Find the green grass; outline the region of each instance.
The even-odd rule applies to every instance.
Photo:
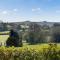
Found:
[[[43,47],[47,47],[49,45],[45,44],[40,44],[34,45],[30,45],[27,43],[25,42],[27,41],[23,41],[23,47],[33,48],[37,48],[41,47],[39,48]],[[9,36],[10,35],[0,35],[0,42],[5,42]]]
[[[0,42],[5,42],[9,36],[10,35],[0,35]]]
[[[0,42],[6,42],[6,41],[9,36],[8,33],[9,35],[9,31],[2,31],[4,32],[0,32]]]
[[[4,32],[0,32],[0,35],[5,34],[9,34],[9,31],[2,31]]]
[[[42,43],[34,45],[30,45],[27,43],[25,42],[27,41],[23,41],[23,47],[25,47],[37,49],[47,48],[49,43]],[[10,35],[0,35],[0,42],[6,42],[6,41],[9,36]],[[6,32],[0,32],[1,33],[7,33],[9,31],[4,31]],[[60,49],[60,43],[57,44]]]

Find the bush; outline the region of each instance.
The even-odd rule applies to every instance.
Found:
[[[49,44],[49,46],[50,47],[46,48],[41,47],[44,49],[39,50],[40,47],[36,49],[28,48],[24,47],[23,49],[23,47],[21,48],[9,47],[10,48],[4,47],[0,47],[0,60],[60,60],[60,49],[59,47],[58,49],[56,44]]]

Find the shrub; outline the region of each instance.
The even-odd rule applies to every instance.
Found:
[[[30,48],[22,47],[23,48],[10,47],[9,48],[5,47],[0,47],[0,60],[60,60],[60,49],[59,47],[58,49],[56,44],[48,44],[50,45],[46,48],[41,47],[44,48],[40,50],[39,48],[36,49],[32,48],[34,49]]]

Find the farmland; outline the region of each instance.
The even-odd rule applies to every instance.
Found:
[[[27,41],[23,41],[23,47],[35,48],[40,47],[48,47],[48,44],[50,43],[41,43],[34,45],[30,45],[27,43],[25,42]],[[10,32],[8,31],[3,31],[5,32],[0,32],[1,36],[0,34],[0,42],[5,42],[9,36],[10,35],[3,35]],[[56,44],[58,45],[59,48],[60,46],[60,44]]]
[[[6,41],[9,36],[10,35],[0,35],[0,42],[2,42]]]
[[[9,31],[3,31],[5,32],[0,32],[0,42],[5,42],[9,36],[8,33],[9,35]]]
[[[9,33],[9,31],[3,31],[5,32],[0,32],[0,35],[8,35]]]
[[[43,48],[44,46],[44,48],[48,47],[48,44],[50,43],[42,43],[34,45],[30,45],[27,43],[25,42],[27,41],[23,41],[23,47],[34,48],[35,49],[39,48]],[[10,35],[0,35],[0,42],[5,42],[9,36]],[[58,42],[57,44],[60,49],[60,44]]]
[[[13,46],[8,48],[3,46],[0,47],[0,59],[3,60],[56,60],[54,59],[59,60],[60,60],[60,45],[58,42],[57,44],[53,43],[49,44],[51,43],[41,43],[33,45],[28,45],[30,44],[26,43],[26,41],[23,41],[23,47],[15,47]],[[0,42],[5,42],[9,36],[10,35],[3,35],[5,34],[1,35],[0,36]],[[2,34],[2,32],[0,33]],[[4,33],[6,33],[5,31]]]

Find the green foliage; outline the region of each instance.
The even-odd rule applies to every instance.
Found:
[[[27,48],[29,47],[25,48],[27,47],[22,48],[24,47],[20,48],[12,47],[6,48],[8,47],[0,47],[0,60],[60,60],[60,48],[58,48],[56,44],[48,44],[50,45],[46,48],[41,47],[43,48],[41,49],[37,48],[37,49],[32,48],[34,49],[30,48]]]
[[[41,40],[40,33],[36,32],[29,32],[28,39],[27,37],[26,41],[31,44],[36,44],[41,42]]]
[[[7,24],[8,23],[2,23],[3,25],[3,31],[8,31]]]
[[[22,29],[20,25],[20,24],[17,26],[17,30],[21,30]]]
[[[10,35],[6,42],[6,45],[9,46],[13,46],[17,47],[22,46],[22,41],[20,41],[18,33],[13,30],[11,30],[10,33]],[[20,45],[20,43],[21,43],[21,44]]]

